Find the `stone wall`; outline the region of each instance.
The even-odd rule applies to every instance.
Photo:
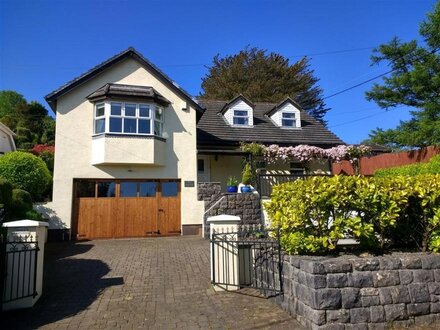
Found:
[[[205,201],[205,205],[210,204],[214,201],[217,200],[218,196],[221,195],[221,183],[219,182],[199,182],[197,187],[198,191],[198,200],[201,201]]]
[[[276,302],[300,321],[306,327],[312,329],[385,329],[393,326],[398,328],[414,325],[440,324],[440,255],[415,253],[413,254],[394,254],[382,257],[358,257],[354,256],[322,257],[284,256],[283,265],[283,284],[284,294],[275,298]]]

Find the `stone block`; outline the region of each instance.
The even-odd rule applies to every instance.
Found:
[[[311,329],[314,330],[344,330],[346,329],[344,324],[330,323],[319,326],[317,326],[313,324],[311,324]]]
[[[400,258],[401,262],[402,268],[409,269],[417,269],[422,268],[422,262],[420,258],[418,257],[409,256],[405,256]]]
[[[373,285],[373,277],[372,272],[366,271],[364,272],[355,272],[351,273],[348,277],[349,281],[348,282],[350,286],[357,287],[357,288],[372,287]]]
[[[353,266],[354,270],[359,271],[370,271],[379,270],[380,266],[380,263],[378,259],[362,258],[358,258],[353,260]]]
[[[303,271],[299,271],[297,275],[298,275],[297,279],[300,284],[306,285],[307,282],[306,277],[306,273]]]
[[[326,320],[326,311],[324,310],[317,310],[310,307],[304,304],[300,301],[298,301],[298,314],[301,315],[317,325],[321,325],[325,324]]]
[[[392,270],[399,269],[402,267],[401,260],[397,258],[391,257],[384,257],[379,259],[380,269],[381,270]]]
[[[413,304],[407,304],[407,311],[409,316],[414,316],[425,315],[430,313],[430,303],[417,303]]]
[[[430,306],[430,313],[440,313],[440,304],[439,302],[433,303],[431,301]]]
[[[438,270],[434,270],[434,274],[435,280],[436,282],[440,282],[440,270],[436,269]]]
[[[379,294],[379,289],[377,288],[361,288],[360,291],[361,296],[378,296]]]
[[[387,323],[369,323],[368,326],[368,330],[389,330],[387,325],[385,324]]]
[[[398,271],[393,271],[387,270],[389,271],[383,271],[373,272],[373,282],[375,287],[380,287],[391,286],[400,284],[400,281]]]
[[[348,309],[357,307],[361,307],[362,305],[360,297],[360,290],[356,288],[343,288],[342,290],[341,288],[342,307]]]
[[[311,274],[325,274],[325,270],[323,265],[321,262],[317,262],[313,260],[301,260],[300,262],[300,266],[301,270]]]
[[[306,273],[306,282],[307,286],[316,289],[320,288],[324,288],[327,286],[326,277],[325,275],[310,274]]]
[[[421,257],[422,264],[422,268],[425,269],[440,269],[440,255],[431,254],[433,255],[428,255]]]
[[[347,274],[341,273],[336,273],[332,274],[327,274],[327,286],[330,288],[336,288],[347,287],[348,285],[348,278]]]
[[[418,303],[429,302],[430,300],[430,296],[427,284],[422,284],[412,283],[414,284],[409,284],[408,287],[410,294],[412,304],[413,303]]]
[[[299,257],[295,256],[290,256],[288,257],[289,259],[289,263],[296,268],[300,268],[300,261],[301,259]]]
[[[326,273],[348,273],[352,271],[352,263],[349,261],[343,260],[345,261],[340,260],[336,261],[329,260],[331,261],[326,260],[328,261],[323,262],[324,268]]]
[[[392,304],[393,302],[392,296],[391,293],[391,288],[385,287],[379,289],[379,295],[381,304],[384,305]]]
[[[384,307],[382,306],[373,306],[371,307],[370,308],[370,320],[372,323],[376,323],[385,322],[385,314]]]
[[[368,307],[373,306],[380,305],[380,301],[379,296],[363,296],[365,297],[361,297],[362,306],[364,307]]]
[[[326,313],[326,317],[327,323],[348,323],[350,320],[350,315],[349,310],[343,309],[340,309],[336,310],[327,310]]]
[[[359,323],[355,324],[346,324],[345,327],[346,330],[368,330],[368,323]]]
[[[388,322],[392,322],[398,320],[404,320],[408,319],[408,315],[407,313],[405,304],[391,304],[393,305],[388,305],[384,306],[385,312],[386,321]]]
[[[389,290],[391,294],[392,300],[394,304],[405,303],[409,303],[411,300],[409,292],[407,287],[405,286],[396,286],[394,287],[390,287]]]
[[[352,308],[354,309],[350,309],[350,322],[353,323],[366,323],[370,322],[370,308]]]
[[[429,315],[422,315],[415,318],[415,325],[420,326],[421,330],[423,326],[430,325],[436,325],[440,324],[440,314],[431,314]]]
[[[413,282],[413,274],[411,270],[400,270],[399,273],[400,283],[403,285],[405,285]]]
[[[431,282],[433,283],[428,283],[428,289],[430,294],[433,295],[440,295],[440,283],[436,282]]]
[[[342,301],[341,292],[339,289],[318,289],[316,290],[310,289],[311,300],[309,305],[313,308],[318,309],[337,309],[341,307],[341,299]]]
[[[418,269],[420,270],[414,270],[413,273],[413,283],[421,283],[434,282],[434,274],[432,270],[422,269]]]

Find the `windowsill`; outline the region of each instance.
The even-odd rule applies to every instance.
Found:
[[[302,129],[302,127],[293,127],[279,126],[281,129],[291,130],[295,130]]]
[[[231,127],[238,128],[252,128],[255,126],[253,125],[241,125],[234,124],[230,125]]]
[[[107,137],[116,138],[121,137],[148,139],[153,139],[158,140],[164,142],[166,142],[166,138],[160,137],[155,135],[141,134],[120,133],[119,133],[101,133],[97,134],[93,134],[92,137],[94,139],[96,138]]]

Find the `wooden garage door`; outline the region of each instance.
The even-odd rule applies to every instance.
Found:
[[[74,238],[84,239],[138,237],[180,235],[180,181],[175,179],[165,180],[74,180],[74,203],[72,233]]]

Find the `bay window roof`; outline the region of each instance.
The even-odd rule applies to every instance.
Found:
[[[147,101],[151,101],[160,105],[165,106],[169,105],[171,102],[164,97],[152,87],[148,86],[143,86],[131,85],[108,83],[98,89],[92,93],[87,97],[90,101],[94,102],[110,98],[117,98],[126,100],[129,99],[138,99]]]

